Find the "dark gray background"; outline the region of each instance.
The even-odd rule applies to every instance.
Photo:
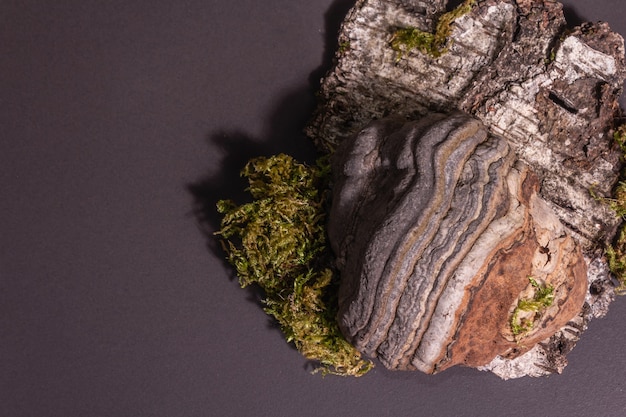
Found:
[[[218,197],[240,197],[238,171],[248,157],[285,151],[301,158],[311,158],[312,146],[299,133],[313,107],[316,82],[328,66],[339,22],[353,1],[314,0],[48,1],[0,1],[0,387],[0,416],[244,416],[623,416],[625,407],[626,339],[626,298],[617,300],[606,318],[594,321],[575,350],[563,375],[505,382],[488,373],[458,367],[436,376],[387,372],[380,366],[360,380],[311,375],[305,359],[286,343],[262,311],[255,292],[241,290],[202,229],[211,231],[216,218],[211,206]],[[622,0],[578,1],[565,1],[571,20],[607,20],[616,31],[626,35],[626,4]],[[194,200],[205,212],[207,223],[200,227],[194,214]]]

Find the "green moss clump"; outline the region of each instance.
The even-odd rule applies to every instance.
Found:
[[[622,152],[626,153],[626,124],[623,124],[616,129],[613,135],[613,138],[615,142],[619,145],[622,151]]]
[[[463,15],[469,13],[476,0],[466,0],[453,10],[449,12],[442,14],[439,18],[436,25],[436,29],[434,33],[423,31],[414,27],[402,28],[395,31],[390,42],[391,47],[397,54],[396,62],[412,50],[416,49],[435,58],[439,57],[448,51],[446,44],[452,32],[452,24],[454,20]]]
[[[407,55],[411,50],[416,49],[424,53],[434,57],[439,57],[441,52],[434,42],[435,35],[431,33],[423,31],[414,27],[396,29],[394,33],[391,42],[391,47],[397,54],[396,61],[400,61],[404,55]]]
[[[616,240],[613,245],[609,245],[606,250],[606,254],[609,268],[620,284],[616,289],[617,295],[626,295],[626,225],[622,224]],[[596,199],[605,202],[619,217],[626,218],[626,182],[620,181],[614,189],[612,198],[605,198],[596,196],[592,189],[592,194]],[[616,128],[612,138],[621,148],[622,152],[626,153],[626,123]]]
[[[613,190],[612,197],[604,197],[597,194],[593,185],[589,190],[592,197],[597,201],[599,201],[607,205],[618,216],[623,218],[626,217],[626,182],[620,180],[617,185]]]
[[[315,166],[300,164],[290,157],[282,154],[268,158],[261,157],[251,160],[242,171],[242,176],[248,178],[252,202],[238,206],[232,201],[223,200],[218,203],[218,211],[224,215],[220,230],[215,234],[220,237],[229,262],[235,267],[242,287],[257,283],[265,292],[265,311],[276,319],[289,342],[293,342],[298,350],[307,358],[320,362],[320,372],[344,375],[361,376],[370,370],[374,364],[361,358],[360,354],[342,335],[336,322],[338,277],[330,267],[330,258],[325,231],[325,214],[326,192],[330,175],[330,164],[322,161]]]
[[[609,245],[606,250],[607,261],[610,269],[620,283],[616,290],[617,295],[626,295],[626,227],[622,227],[618,236],[613,245]]]
[[[535,322],[540,318],[543,311],[548,307],[552,305],[554,298],[554,287],[547,285],[540,285],[533,277],[528,277],[531,285],[535,288],[535,292],[532,298],[528,298],[520,299],[516,307],[513,312],[510,323],[512,333],[518,340],[530,331],[533,327]]]
[[[348,41],[344,41],[343,43],[342,41],[339,45],[338,51],[340,55],[344,55],[350,48],[350,42]]]

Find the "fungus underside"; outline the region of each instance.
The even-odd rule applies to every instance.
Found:
[[[390,44],[391,48],[397,53],[396,61],[399,61],[412,50],[416,49],[423,53],[431,56],[437,58],[448,51],[447,43],[452,31],[452,24],[454,20],[463,15],[469,13],[476,0],[466,0],[454,9],[441,15],[437,21],[434,33],[423,31],[414,27],[399,28],[393,34]]]
[[[292,342],[305,357],[320,363],[316,371],[341,375],[360,376],[368,372],[374,365],[369,361],[362,359],[360,353],[343,337],[336,323],[338,275],[332,268],[332,260],[327,244],[325,228],[325,208],[330,168],[327,159],[320,159],[314,167],[297,162],[291,157],[282,154],[268,158],[262,157],[251,160],[242,171],[242,176],[247,177],[253,201],[242,206],[226,199],[218,202],[218,210],[223,216],[220,229],[216,234],[221,240],[229,261],[235,268],[242,288],[256,283],[265,291],[264,310],[276,319],[288,342]]]

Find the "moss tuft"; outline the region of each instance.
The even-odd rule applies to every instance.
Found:
[[[626,224],[620,225],[620,230],[613,244],[606,247],[606,254],[609,267],[610,270],[619,282],[619,286],[615,289],[618,295],[626,295]],[[619,217],[626,218],[626,182],[620,181],[614,189],[612,198],[597,197],[592,190],[592,194],[596,199],[605,202]],[[626,154],[626,123],[614,129],[613,139],[620,147],[622,152]]]
[[[438,19],[434,33],[423,31],[414,27],[402,28],[396,30],[393,35],[390,44],[391,48],[397,53],[396,61],[400,60],[412,50],[416,49],[435,58],[439,57],[448,51],[447,43],[452,31],[452,23],[459,17],[470,12],[476,0],[466,0],[453,10],[443,14]]]
[[[609,268],[619,282],[620,284],[616,289],[616,293],[619,295],[626,295],[626,227],[622,226],[616,240],[613,245],[609,245],[606,250],[606,254]]]
[[[623,218],[626,217],[626,182],[620,180],[617,185],[614,189],[612,193],[613,197],[604,197],[597,195],[594,187],[590,188],[590,193],[594,199],[603,203],[607,205],[610,209],[614,211],[616,215]]]
[[[218,203],[218,210],[223,216],[220,230],[215,234],[220,237],[229,262],[235,267],[242,287],[257,283],[265,292],[265,311],[276,319],[289,342],[293,342],[298,350],[305,356],[320,363],[319,372],[343,375],[360,376],[369,371],[374,364],[361,358],[360,353],[342,336],[336,321],[338,276],[332,271],[325,231],[325,207],[330,167],[327,161],[322,160],[315,166],[300,164],[290,157],[282,154],[268,158],[261,157],[251,160],[242,171],[242,176],[247,177],[253,201],[239,206],[231,201],[223,200]]]
[[[513,312],[510,323],[512,333],[518,341],[532,329],[536,321],[540,318],[542,313],[547,307],[551,306],[554,299],[554,289],[552,286],[539,284],[533,277],[528,277],[531,285],[535,290],[532,298],[524,298],[519,300],[517,305]]]
[[[613,138],[615,142],[619,145],[622,151],[622,152],[626,153],[626,124],[624,124],[616,128],[616,129],[613,135]]]
[[[351,46],[349,41],[344,41],[339,44],[338,51],[340,55],[344,55],[349,50]]]

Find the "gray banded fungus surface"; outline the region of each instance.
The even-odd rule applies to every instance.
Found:
[[[342,277],[339,299],[339,324],[345,336],[364,354],[377,357],[390,369],[416,369],[432,374],[458,363],[475,367],[486,365],[497,357],[510,359],[519,356],[553,334],[579,313],[584,302],[587,286],[587,269],[579,244],[569,236],[549,206],[537,194],[540,180],[526,165],[518,160],[506,140],[490,134],[480,121],[460,112],[449,115],[431,114],[411,123],[393,117],[374,122],[341,144],[334,157],[335,183],[329,225],[329,236]],[[549,301],[535,308],[520,309],[521,304],[546,287],[550,289]]]

